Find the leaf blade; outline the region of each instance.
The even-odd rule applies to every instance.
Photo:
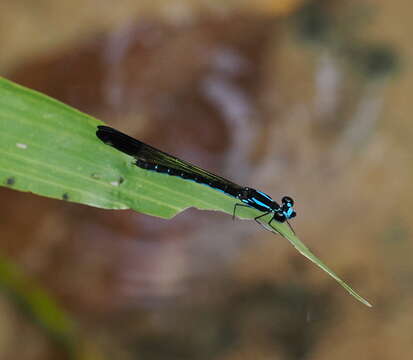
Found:
[[[189,207],[195,207],[199,209],[220,211],[233,215],[234,198],[201,184],[171,176],[141,169],[133,164],[133,158],[118,151],[102,143],[95,135],[96,127],[104,123],[96,119],[47,96],[16,84],[0,77],[0,185],[52,198],[61,199],[106,209],[130,209],[150,215],[166,218],[170,218]],[[353,296],[367,306],[372,305],[359,295],[320,260],[300,241],[286,224],[273,222],[276,230],[284,237],[302,254],[332,277]],[[236,216],[250,219],[260,214],[258,210],[243,208]]]

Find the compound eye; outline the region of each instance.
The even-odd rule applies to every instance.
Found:
[[[287,196],[284,196],[282,199],[282,203],[285,204],[286,204],[290,207],[292,207],[294,205],[294,201],[291,197]]]
[[[290,216],[290,218],[293,218],[297,216],[295,215],[297,215],[295,211],[293,211]]]

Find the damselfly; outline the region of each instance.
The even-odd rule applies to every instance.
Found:
[[[99,139],[106,144],[111,146],[118,150],[135,158],[135,164],[142,169],[179,177],[183,179],[193,181],[200,184],[206,185],[214,189],[222,192],[240,201],[234,205],[233,214],[233,218],[238,207],[250,207],[258,210],[263,213],[253,219],[264,228],[265,226],[258,220],[272,213],[271,218],[267,224],[275,231],[278,232],[271,224],[274,220],[283,223],[296,216],[296,212],[293,208],[294,202],[292,198],[288,196],[283,196],[281,206],[269,196],[261,191],[248,187],[243,187],[215,174],[184,161],[148,145],[117,130],[106,126],[98,126],[96,134]]]

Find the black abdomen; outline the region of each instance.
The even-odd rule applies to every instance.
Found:
[[[239,193],[239,189],[233,188],[227,184],[204,177],[198,174],[193,174],[184,170],[180,170],[162,165],[147,162],[143,160],[137,159],[135,163],[137,166],[143,169],[153,171],[160,173],[179,177],[183,179],[193,181],[200,184],[206,185],[214,189],[216,189],[236,198]]]

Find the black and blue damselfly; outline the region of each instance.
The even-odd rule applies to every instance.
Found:
[[[254,218],[257,223],[265,227],[259,220],[267,215],[272,214],[271,220],[267,223],[274,231],[279,232],[270,224],[274,221],[283,223],[296,216],[296,212],[293,208],[294,202],[292,198],[288,196],[283,196],[281,206],[269,196],[261,191],[248,187],[243,187],[228,180],[150,146],[119,131],[110,127],[104,126],[98,126],[96,134],[99,139],[106,144],[111,146],[120,151],[134,157],[136,165],[143,169],[178,177],[208,186],[231,196],[240,201],[234,205],[233,214],[233,218],[238,207],[250,207],[259,210],[262,214]]]

